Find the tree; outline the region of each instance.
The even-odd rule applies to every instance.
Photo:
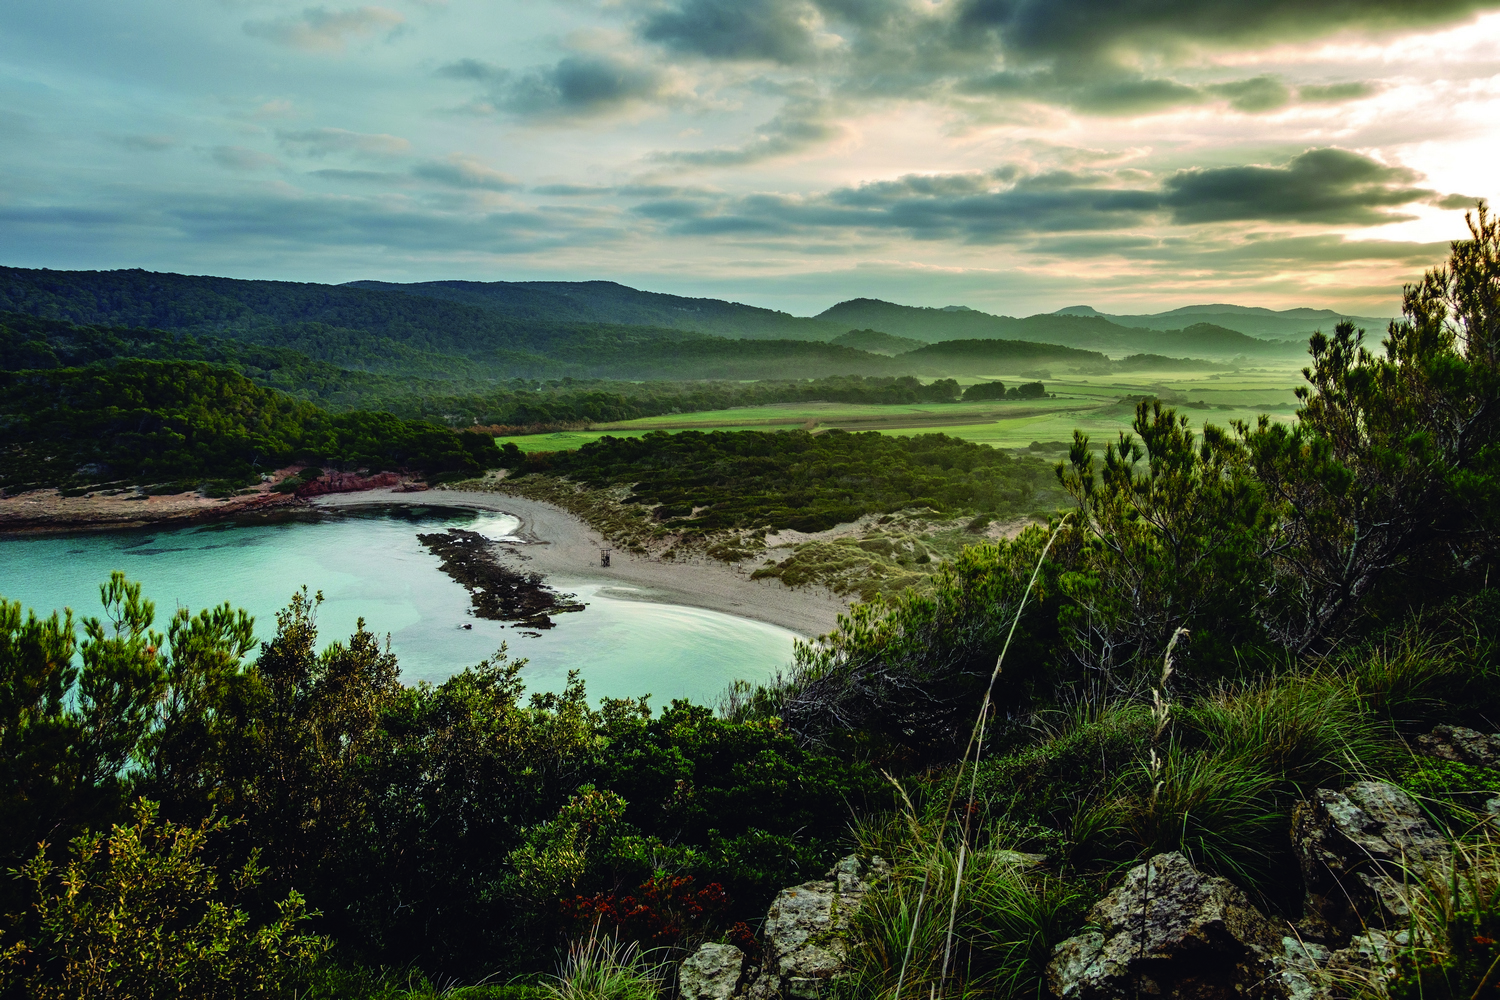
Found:
[[[1086,435],[1076,432],[1068,463],[1057,466],[1059,480],[1078,505],[1078,515],[1060,549],[1071,556],[1058,584],[1071,602],[1061,610],[1061,624],[1071,635],[1075,654],[1085,663],[1109,672],[1144,655],[1156,657],[1179,627],[1195,633],[1195,645],[1206,652],[1211,642],[1242,641],[1256,637],[1255,614],[1265,573],[1258,547],[1267,522],[1262,489],[1249,472],[1244,448],[1226,431],[1208,423],[1198,436],[1191,431],[1188,418],[1154,400],[1138,402],[1132,433],[1121,433],[1117,444],[1106,445],[1102,469],[1097,466]]]
[[[1296,426],[1273,425],[1264,417],[1254,429],[1240,425],[1255,471],[1276,506],[1277,524],[1266,551],[1276,570],[1276,634],[1296,651],[1321,649],[1351,626],[1378,587],[1407,579],[1409,594],[1445,593],[1455,581],[1473,580],[1492,564],[1495,553],[1495,518],[1500,509],[1500,453],[1496,442],[1500,408],[1500,225],[1483,202],[1466,218],[1472,238],[1454,242],[1448,265],[1428,271],[1420,283],[1405,288],[1402,320],[1391,323],[1380,356],[1369,351],[1351,323],[1340,322],[1331,337],[1314,333],[1310,343],[1313,364],[1303,372],[1311,386],[1298,389],[1304,403]]]

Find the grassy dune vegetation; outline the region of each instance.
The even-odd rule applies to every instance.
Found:
[[[98,618],[0,605],[0,863],[16,877],[0,881],[0,997],[115,998],[669,998],[673,962],[705,940],[757,949],[755,921],[771,897],[857,847],[892,859],[895,878],[860,908],[850,946],[855,973],[832,988],[846,999],[1039,997],[1046,960],[1126,864],[1167,849],[1239,884],[1271,915],[1295,920],[1303,899],[1287,828],[1294,803],[1314,789],[1379,776],[1416,793],[1465,859],[1463,871],[1413,888],[1417,927],[1372,976],[1344,981],[1341,995],[1379,1000],[1484,996],[1500,960],[1500,856],[1482,805],[1500,788],[1500,771],[1416,757],[1409,741],[1441,720],[1492,729],[1500,707],[1500,534],[1500,226],[1481,213],[1449,264],[1406,290],[1405,317],[1376,349],[1347,324],[1314,338],[1296,419],[1206,425],[1159,398],[1134,401],[1129,430],[1102,449],[1078,430],[1053,480],[1065,498],[1041,525],[964,548],[928,585],[857,605],[832,634],[802,646],[776,683],[732,688],[718,707],[588,699],[580,677],[561,695],[524,696],[519,666],[503,652],[438,684],[402,685],[397,662],[369,628],[326,646],[316,627],[317,598],[300,593],[263,633],[231,604],[166,618],[121,574],[103,584]],[[826,520],[850,496],[893,505],[919,489],[942,507],[1002,505],[1035,462],[943,436],[684,433],[604,441],[568,455],[505,454],[505,462],[575,475],[626,508],[637,491],[681,533],[697,519],[738,528],[791,523],[797,512],[760,487],[799,468],[807,505]],[[703,489],[708,505],[678,503]]]

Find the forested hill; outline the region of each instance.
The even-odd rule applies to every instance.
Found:
[[[1206,322],[1188,320],[1184,328],[1167,330],[1126,327],[1100,315],[1044,314],[1021,318],[995,315],[965,308],[910,307],[873,299],[853,299],[834,306],[816,318],[849,328],[869,328],[930,343],[957,340],[994,339],[1025,340],[1120,354],[1148,353],[1174,355],[1228,357],[1295,353],[1304,350],[1305,342],[1295,344],[1264,340]]]
[[[430,475],[474,475],[500,460],[491,438],[389,414],[358,411],[335,414],[261,386],[226,368],[199,362],[130,360],[111,366],[0,372],[0,490],[18,492],[46,486],[83,487],[106,483],[167,486],[167,493],[199,488],[223,495],[257,480],[258,474],[298,460],[335,464],[350,470],[405,470]]]
[[[1102,353],[1047,344],[1008,340],[973,339],[948,341],[924,346],[900,357],[915,364],[937,367],[960,373],[972,370],[980,373],[991,370],[998,364],[1069,363],[1087,365],[1108,365],[1109,359]]]
[[[543,322],[597,323],[687,330],[731,338],[828,341],[847,331],[847,326],[717,299],[687,297],[644,291],[609,281],[560,282],[503,282],[444,281],[401,284],[373,281],[356,281],[345,287],[393,291],[490,309],[515,319]]]
[[[769,378],[907,374],[910,366],[852,348],[802,340],[735,340],[674,328],[515,319],[478,306],[380,289],[163,274],[143,271],[72,272],[0,268],[0,310],[77,324],[209,335],[267,347],[286,348],[342,368],[437,380],[525,377],[599,377],[637,379]]]

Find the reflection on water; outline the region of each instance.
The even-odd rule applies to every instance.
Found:
[[[763,680],[789,660],[795,635],[781,628],[700,609],[613,597],[630,589],[587,580],[548,579],[559,591],[575,593],[588,610],[556,618],[557,627],[539,636],[469,615],[469,594],[437,569],[439,561],[416,540],[417,532],[459,526],[497,539],[511,534],[519,524],[511,515],[437,508],[392,508],[331,516],[301,517],[272,523],[220,524],[166,531],[132,531],[52,538],[0,540],[0,596],[44,612],[68,606],[78,615],[98,614],[98,587],[114,568],[143,583],[145,594],[156,602],[159,629],[178,605],[195,610],[227,600],[254,615],[259,639],[274,633],[274,615],[302,584],[325,595],[317,619],[323,641],[346,638],[361,616],[378,635],[388,633],[406,682],[439,681],[508,643],[511,654],[530,660],[524,674],[529,690],[561,690],[569,669],[581,670],[591,696],[632,697],[650,693],[658,706],[675,697],[711,703],[733,679]]]

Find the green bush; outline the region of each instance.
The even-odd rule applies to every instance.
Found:
[[[295,889],[275,906],[275,916],[257,920],[239,902],[250,901],[266,873],[253,856],[241,869],[225,879],[205,857],[208,838],[227,829],[225,820],[192,827],[159,821],[156,803],[140,802],[131,825],[115,825],[109,834],[85,834],[70,842],[67,865],[60,868],[50,859],[45,843],[18,873],[31,887],[30,905],[17,930],[0,944],[4,963],[0,989],[21,989],[39,1000],[154,1000],[175,997],[203,1000],[291,997],[329,942],[306,931],[311,914]]]

